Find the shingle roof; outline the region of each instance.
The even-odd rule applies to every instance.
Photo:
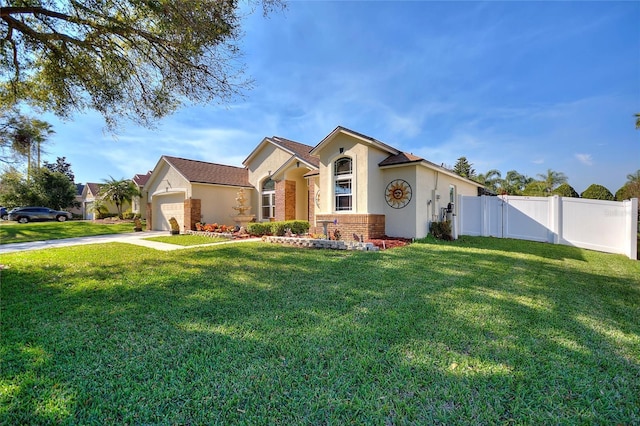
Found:
[[[461,179],[480,187],[481,185],[474,181],[457,175],[451,170],[447,169],[432,162],[419,157],[410,153],[402,152],[398,154],[389,156],[378,164],[379,167],[397,165],[410,164],[415,163],[419,163],[427,166],[434,169],[439,170],[443,172]]]
[[[401,164],[405,164],[415,162],[419,162],[424,161],[424,159],[409,153],[403,152],[398,154],[389,156],[377,165],[384,166]]]
[[[91,193],[96,196],[99,192],[101,185],[102,184],[94,183],[87,183],[86,185]]]
[[[244,168],[200,161],[167,156],[162,157],[191,183],[200,183],[247,187],[252,187],[248,179],[248,170]]]
[[[287,150],[292,152],[298,157],[315,167],[319,167],[319,159],[309,154],[312,148],[314,147],[304,144],[277,136],[272,136],[271,141]]]
[[[149,179],[151,177],[152,171],[150,171],[146,173],[148,174],[137,174],[133,177],[132,181],[139,187],[143,187]]]

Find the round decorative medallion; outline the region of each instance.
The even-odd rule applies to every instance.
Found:
[[[315,195],[315,203],[317,208],[320,208],[320,191],[318,190]]]
[[[400,209],[406,206],[410,201],[412,197],[412,191],[411,187],[407,181],[401,179],[397,179],[390,182],[387,186],[385,192],[385,196],[387,204],[393,208]]]

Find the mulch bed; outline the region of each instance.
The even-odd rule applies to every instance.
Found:
[[[404,246],[411,243],[411,239],[402,238],[396,237],[386,237],[386,236],[380,239],[374,239],[366,241],[371,242],[381,250]]]

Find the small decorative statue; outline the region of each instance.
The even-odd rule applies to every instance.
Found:
[[[169,221],[171,228],[171,235],[176,235],[180,233],[179,225],[175,217],[171,217],[169,220]]]

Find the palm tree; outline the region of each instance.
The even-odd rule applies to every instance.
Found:
[[[564,183],[567,183],[568,179],[566,175],[562,172],[558,172],[548,169],[546,174],[539,174],[537,175],[540,179],[546,185],[544,190],[547,195],[551,195],[552,191],[558,186]]]
[[[101,185],[100,192],[100,197],[104,200],[113,202],[116,206],[118,212],[118,216],[121,220],[123,217],[123,205],[127,202],[131,203],[133,197],[141,195],[135,184],[129,179],[123,179],[117,180],[110,176],[110,180],[104,180],[105,183]]]
[[[484,185],[485,189],[486,189],[494,193],[498,193],[498,188],[501,183],[501,174],[499,170],[495,169],[491,169],[485,174],[478,174],[473,180]]]
[[[627,183],[640,182],[640,169],[635,172],[636,173],[628,174],[627,177]]]
[[[533,181],[533,179],[519,173],[515,170],[509,170],[506,175],[505,178],[500,181],[501,191],[499,191],[503,194],[512,195],[520,195],[526,186],[528,184]]]
[[[32,174],[32,170],[40,168],[41,157],[42,151],[41,146],[51,134],[55,133],[49,123],[23,115],[9,116],[7,127],[9,131],[6,136],[10,137],[11,143],[11,149],[19,156],[27,158],[27,179]],[[36,160],[32,161],[35,155]]]

